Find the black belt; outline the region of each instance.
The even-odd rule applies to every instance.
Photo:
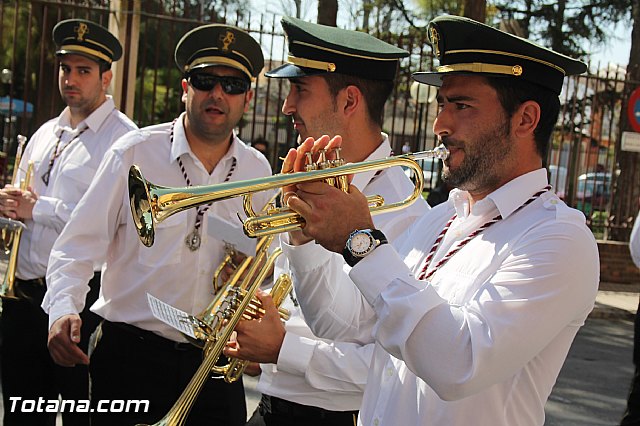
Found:
[[[270,414],[278,416],[284,416],[292,418],[307,418],[327,420],[334,419],[338,417],[348,416],[350,418],[357,418],[358,411],[332,411],[317,407],[304,405],[263,394],[259,406],[259,411],[261,415]]]
[[[107,320],[103,320],[102,325],[102,330],[110,332],[123,332],[138,339],[166,350],[187,351],[201,351],[201,349],[189,343],[181,342],[176,342],[158,335],[150,331],[141,329],[128,323],[116,322],[112,322]]]
[[[46,283],[45,278],[37,278],[28,280],[24,280],[19,278],[16,278],[16,283],[20,283],[20,285],[41,286],[42,286],[46,287]]]
[[[39,278],[28,280],[24,280],[16,278],[14,289],[15,295],[18,299],[21,299],[20,303],[26,302],[39,307],[43,301],[47,288],[45,278]]]

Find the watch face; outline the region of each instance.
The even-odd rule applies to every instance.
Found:
[[[369,252],[373,246],[373,239],[368,233],[360,232],[353,235],[350,241],[349,248],[353,255],[358,256],[362,256]]]

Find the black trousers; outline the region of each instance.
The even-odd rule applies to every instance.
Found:
[[[54,363],[47,348],[48,326],[48,317],[40,306],[46,290],[44,279],[24,281],[16,279],[16,293],[20,298],[16,300],[2,299],[3,310],[0,319],[0,331],[2,335],[2,346],[0,354],[1,375],[4,407],[4,426],[30,426],[55,425],[56,412],[44,412],[47,406],[46,401],[37,406],[38,401],[57,400],[60,395],[63,400],[89,400],[89,386],[88,369],[85,365],[71,368],[60,367]],[[99,294],[100,274],[96,273],[90,283],[90,290],[87,296],[85,308],[81,315],[82,323],[80,348],[86,352],[89,338],[99,322],[99,317],[88,310]],[[65,426],[89,426],[89,413],[69,413],[67,409],[62,415]],[[36,401],[35,406],[28,401]]]
[[[202,350],[188,343],[177,343],[127,324],[103,321],[97,333],[102,334],[91,357],[90,366],[92,401],[94,412],[92,416],[92,426],[134,425],[138,423],[152,424],[163,418],[179,397],[204,359]],[[243,426],[247,415],[243,384],[241,380],[229,385],[221,379],[209,378],[205,383],[190,411],[186,424],[195,426],[210,425]],[[124,401],[125,406],[131,401],[146,401],[150,403],[131,403],[129,410],[118,405],[114,407],[120,412],[97,412],[98,404],[102,404],[102,410],[113,407],[114,401]]]
[[[251,418],[247,421],[246,426],[298,426],[302,425],[309,426],[355,426],[357,422],[358,411],[330,411],[317,407],[304,405],[263,394],[258,407],[253,414]]]
[[[623,426],[640,426],[640,303],[635,317],[634,326],[634,338],[633,361],[635,368],[635,372],[632,381],[627,402],[627,408],[620,425]]]

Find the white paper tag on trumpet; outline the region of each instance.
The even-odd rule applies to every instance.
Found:
[[[192,325],[193,316],[166,303],[147,293],[148,303],[154,317],[159,320],[177,330],[193,338],[196,338]]]
[[[220,241],[222,241],[234,247],[235,251],[249,255],[255,254],[257,239],[247,237],[244,233],[243,227],[239,218],[236,223],[232,223],[217,216],[209,213],[207,231],[208,235]]]

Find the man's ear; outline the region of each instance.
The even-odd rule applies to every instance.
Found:
[[[111,69],[104,71],[101,76],[102,86],[103,91],[106,92],[109,87],[110,84],[113,76]]]
[[[182,102],[186,103],[187,100],[188,84],[187,80],[183,78],[181,82],[181,85],[183,90],[182,99],[181,97]]]
[[[244,112],[247,113],[250,107],[250,101],[252,100],[254,93],[252,89],[251,89],[247,91],[245,95],[245,101]]]
[[[512,130],[517,137],[534,137],[534,133],[539,123],[541,111],[539,104],[534,101],[530,100],[522,103],[515,112],[512,117]]]
[[[364,99],[362,93],[359,88],[353,85],[350,85],[343,89],[342,105],[338,105],[343,109],[343,113],[347,116],[351,116],[360,108],[364,105]]]

